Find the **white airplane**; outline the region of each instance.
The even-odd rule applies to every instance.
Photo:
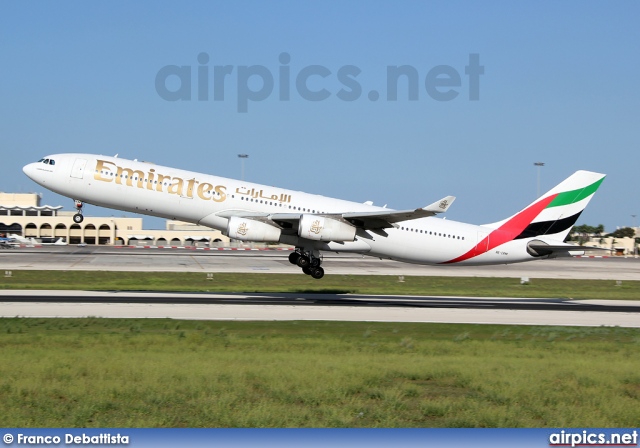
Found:
[[[28,245],[32,246],[37,245],[68,245],[62,237],[55,239],[47,237],[42,239],[42,241],[39,241],[34,238],[30,238],[24,237],[20,235],[14,234],[9,234],[7,238],[17,245]],[[2,241],[1,237],[0,241]]]
[[[320,251],[348,252],[411,263],[434,265],[480,265],[503,264],[582,254],[584,250],[563,241],[606,175],[587,171],[578,171],[518,213],[499,222],[480,226],[436,218],[435,215],[446,212],[455,198],[448,196],[425,207],[400,211],[305,193],[161,166],[145,162],[91,154],[55,154],[24,166],[23,172],[38,184],[57,193],[74,199],[77,212],[74,216],[75,223],[82,223],[82,206],[85,202],[99,206],[199,224],[221,230],[232,239],[260,242],[279,242],[295,246],[295,251],[290,254],[288,261],[301,267],[305,273],[319,279],[324,276]]]
[[[0,236],[0,248],[11,248],[19,245],[15,238],[11,237],[8,237]]]
[[[9,234],[8,237],[9,238],[17,245],[34,245],[38,243],[32,238],[26,238],[16,234]]]

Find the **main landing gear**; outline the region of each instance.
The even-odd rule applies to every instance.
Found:
[[[316,279],[321,279],[324,275],[324,269],[320,266],[322,262],[321,258],[315,256],[312,252],[306,251],[303,248],[297,247],[296,250],[289,255],[289,262],[300,267],[304,273],[311,276]]]
[[[75,206],[77,213],[73,215],[73,221],[78,224],[82,223],[84,218],[83,217],[82,212],[83,202],[79,200],[74,200]]]

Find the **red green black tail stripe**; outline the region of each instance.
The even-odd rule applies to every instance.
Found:
[[[492,249],[512,240],[526,238],[546,234],[560,233],[575,224],[582,211],[569,217],[552,221],[547,221],[534,223],[535,218],[545,209],[573,204],[587,198],[596,191],[604,179],[602,178],[588,186],[580,189],[552,194],[543,198],[526,209],[512,217],[492,232],[469,251],[458,257],[441,264],[447,264],[459,262],[469,259],[487,252]]]
[[[516,237],[513,239],[520,239],[534,237],[541,235],[560,233],[572,227],[577,221],[582,212],[582,211],[568,217],[553,221],[547,221],[531,223]]]
[[[559,206],[568,205],[578,202],[588,197],[593,194],[597,190],[604,179],[604,177],[590,185],[584,188],[556,194],[553,201],[549,205],[549,207],[555,207]]]

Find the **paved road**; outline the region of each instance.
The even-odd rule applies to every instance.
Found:
[[[214,320],[323,320],[346,321],[425,322],[578,326],[603,326],[640,327],[640,302],[620,301],[577,301],[554,299],[387,296],[313,294],[236,294],[97,292],[77,291],[0,291],[0,317],[84,317],[91,316],[109,318],[164,318]]]
[[[300,270],[287,261],[288,251],[213,251],[174,249],[111,248],[103,247],[50,246],[39,248],[25,248],[0,251],[0,270],[34,269],[39,270],[112,270],[145,271],[213,272],[296,273]],[[640,259],[628,258],[573,258],[535,261],[509,265],[472,267],[450,266],[421,266],[361,256],[329,253],[324,255],[323,266],[328,274],[356,275],[361,274],[378,275],[494,277],[565,278],[623,280],[640,280]]]
[[[474,323],[640,327],[640,303],[607,301],[572,301],[548,299],[514,299],[340,295],[263,294],[194,294],[92,293],[84,291],[25,291],[0,291],[0,316],[63,317],[98,316],[103,317],[163,317],[193,319],[243,320],[325,320]],[[119,270],[142,271],[294,273],[300,271],[287,261],[287,251],[211,251],[168,249],[127,249],[63,246],[59,247],[27,248],[0,251],[0,270],[40,269],[47,270]],[[506,277],[607,279],[612,280],[640,280],[640,260],[631,258],[580,258],[536,261],[514,265],[481,267],[419,266],[359,256],[327,254],[323,265],[328,273],[345,274]]]

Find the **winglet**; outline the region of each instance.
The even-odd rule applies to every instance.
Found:
[[[427,211],[434,213],[445,213],[454,201],[456,199],[455,196],[448,196],[441,199],[423,208],[422,210]]]

